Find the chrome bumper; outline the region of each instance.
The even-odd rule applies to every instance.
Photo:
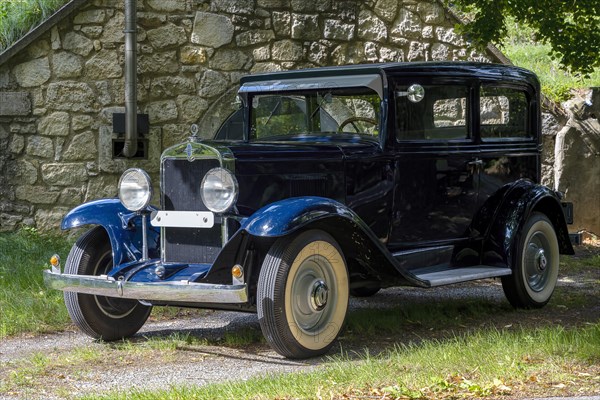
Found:
[[[239,303],[246,303],[248,299],[246,284],[234,285],[224,285],[197,283],[185,281],[165,282],[136,282],[120,281],[104,276],[95,276],[63,274],[50,270],[44,270],[44,283],[50,288],[65,291],[119,298],[149,301],[187,302],[232,304]]]

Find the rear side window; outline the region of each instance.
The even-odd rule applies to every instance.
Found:
[[[497,87],[483,86],[480,92],[480,134],[483,141],[488,140],[526,138],[531,136],[529,126],[530,117],[529,114],[529,101],[527,93],[521,89]]]
[[[463,140],[469,138],[469,131],[467,123],[469,119],[468,98],[469,90],[468,86],[456,85],[431,85],[409,84],[398,86],[395,91],[396,103],[396,136],[398,140]]]

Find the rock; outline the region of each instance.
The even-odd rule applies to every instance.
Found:
[[[62,159],[65,161],[75,161],[92,160],[97,157],[96,135],[91,132],[85,132],[74,136],[66,151],[63,154]]]
[[[449,49],[447,45],[440,43],[434,43],[431,47],[431,56],[434,61],[444,61],[449,59]]]
[[[170,13],[177,11],[186,11],[186,2],[182,0],[146,0],[147,5],[153,9],[159,11]]]
[[[55,188],[50,188],[43,186],[20,185],[15,188],[15,195],[18,200],[28,201],[28,202],[36,204],[54,204],[58,199],[60,195],[60,191]]]
[[[318,15],[297,14],[293,14],[292,16],[291,35],[293,39],[312,40],[316,40],[320,39],[321,35],[319,26]]]
[[[254,0],[211,0],[211,11],[231,13],[232,14],[250,14],[254,12]]]
[[[39,59],[35,59],[18,65],[14,67],[13,71],[16,80],[19,85],[26,88],[39,86],[49,80],[51,76],[49,61],[47,57]]]
[[[54,207],[50,210],[46,210],[40,209],[36,211],[35,218],[35,223],[38,230],[42,231],[55,230],[60,224],[62,220],[69,210],[63,207]]]
[[[191,39],[192,43],[210,47],[217,48],[230,43],[233,39],[234,30],[234,26],[230,19],[223,15],[201,12],[197,12],[195,17]]]
[[[94,123],[95,119],[90,116],[86,115],[76,115],[72,117],[72,129],[75,131],[79,131],[88,128],[92,127],[93,123]]]
[[[53,72],[57,78],[75,78],[81,76],[83,67],[82,61],[81,57],[75,54],[68,52],[57,52],[53,54],[52,59]]]
[[[76,183],[82,183],[87,181],[87,171],[84,163],[52,163],[42,165],[41,171],[44,182],[49,185],[66,186],[71,186]]]
[[[140,55],[138,59],[138,74],[174,74],[179,72],[180,65],[179,65],[176,51],[168,51],[163,53],[145,54]]]
[[[64,112],[55,112],[40,119],[38,126],[38,130],[41,135],[50,136],[68,136],[70,132],[70,117],[68,113]]]
[[[97,9],[89,10],[81,12],[74,17],[73,22],[75,24],[101,24],[105,21],[106,15],[105,10]]]
[[[271,62],[262,62],[258,63],[255,63],[250,72],[253,73],[271,72],[278,71],[282,71],[283,67],[281,65]]]
[[[103,175],[89,179],[85,196],[84,201],[87,202],[94,200],[105,198],[113,198],[117,196],[118,192],[118,183],[120,176],[118,175]]]
[[[150,122],[152,125],[174,120],[178,118],[178,110],[175,101],[171,100],[163,101],[149,103],[146,107],[146,112],[149,116]]]
[[[116,51],[108,50],[102,50],[94,55],[86,64],[85,74],[87,78],[94,80],[100,80],[114,78],[120,78],[123,74],[123,69],[119,62],[119,57]]]
[[[358,32],[358,36],[360,39],[376,41],[385,41],[387,38],[387,28],[384,22],[371,12],[365,10],[360,12],[359,17]]]
[[[195,81],[190,78],[186,78],[182,76],[167,76],[154,79],[151,84],[150,91],[151,98],[160,98],[173,97],[179,94],[193,94],[196,90]]]
[[[160,50],[170,47],[179,46],[187,42],[187,35],[184,28],[175,25],[171,23],[156,29],[148,30],[147,35],[148,39],[153,48]]]
[[[120,44],[124,42],[124,32],[125,20],[123,12],[116,12],[114,16],[108,20],[108,22],[104,25],[104,29],[101,38],[101,42],[107,44],[113,43]]]
[[[308,12],[308,13],[317,11],[318,12],[330,11],[332,8],[332,0],[291,0],[291,6],[293,11],[300,12]]]
[[[398,11],[399,1],[395,0],[378,0],[376,4],[374,9],[375,13],[381,17],[384,21],[388,22],[392,22],[396,18]]]
[[[259,44],[267,43],[275,38],[275,34],[273,30],[249,30],[251,31],[246,31],[236,36],[236,43],[238,47],[242,47],[251,46]]]
[[[8,182],[14,184],[20,185],[27,184],[31,185],[36,183],[38,174],[37,169],[31,162],[24,160],[20,160],[16,162],[8,164],[7,172]]]
[[[203,64],[207,62],[209,57],[209,53],[208,49],[202,47],[192,46],[186,46],[180,49],[180,61],[184,64],[188,65],[192,65]]]
[[[166,21],[166,15],[161,13],[149,12],[138,12],[137,16],[138,18],[138,24],[147,28],[156,28],[162,26]]]
[[[416,41],[410,43],[409,51],[407,56],[407,60],[410,62],[415,61],[421,61],[425,60],[425,54],[424,47],[423,43]]]
[[[275,42],[272,47],[272,59],[276,61],[296,61],[302,59],[303,54],[303,50],[302,45],[294,41],[290,40],[280,40],[282,41]]]
[[[189,124],[197,122],[208,108],[209,104],[206,100],[198,97],[198,96],[181,95],[177,97],[177,104],[180,111],[181,121]]]
[[[226,91],[229,84],[228,80],[220,73],[216,71],[211,70],[207,70],[202,76],[200,80],[199,88],[198,93],[199,96],[208,98],[216,96]]]
[[[270,47],[267,45],[254,49],[252,52],[254,61],[266,61],[270,59],[271,57],[271,51]]]
[[[452,45],[459,46],[465,42],[460,38],[460,36],[455,33],[454,28],[437,27],[435,30],[436,36],[439,41],[445,43],[454,44]]]
[[[85,34],[88,38],[96,39],[100,37],[102,35],[103,31],[103,27],[101,26],[86,26],[82,27],[81,32]],[[98,45],[99,41],[94,41],[94,49],[99,50]]]
[[[354,38],[355,28],[354,24],[345,24],[338,20],[330,19],[325,19],[324,35],[325,39],[350,41]]]
[[[257,6],[261,8],[267,9],[288,8],[290,5],[290,0],[257,0]]]
[[[229,49],[219,49],[215,54],[209,63],[210,68],[225,71],[229,71],[247,69],[247,65],[250,61],[250,57],[241,51]]]
[[[291,24],[291,14],[288,12],[278,12],[274,11],[272,14],[273,28],[277,36],[286,36],[290,35],[291,29],[290,22]]]
[[[329,47],[322,43],[317,42],[313,42],[310,46],[308,53],[308,60],[322,66],[328,65],[329,51]]]
[[[64,81],[66,82],[50,83],[48,87],[47,96],[48,105],[51,105],[58,110],[78,112],[91,112],[95,109],[94,105],[96,98],[94,93],[88,84],[80,82]]]
[[[68,32],[65,36],[63,42],[63,48],[66,50],[84,57],[87,57],[94,48],[92,41],[86,37],[78,33],[74,32]]]
[[[61,48],[61,40],[57,25],[51,28],[51,46],[52,50],[57,50]]]
[[[415,38],[419,37],[422,29],[422,25],[421,21],[418,16],[418,15],[404,8],[401,8],[399,13],[398,18],[394,21],[392,30],[391,31],[392,35],[409,38]]]
[[[432,24],[436,25],[443,24],[445,20],[445,12],[441,5],[437,3],[431,3],[422,1],[417,3],[417,12],[421,18],[421,20],[428,24]]]
[[[83,197],[85,193],[85,186],[77,188],[67,188],[63,189],[58,200],[58,204],[65,206],[75,206],[80,205],[83,201]]]
[[[54,146],[52,140],[49,138],[41,136],[30,136],[28,139],[28,145],[27,143],[26,153],[31,156],[39,157],[44,158],[53,158],[54,154]]]
[[[14,154],[18,155],[19,154],[23,151],[25,144],[25,140],[23,136],[19,135],[13,135],[12,139],[9,146],[9,151]]]
[[[24,116],[29,115],[32,111],[32,106],[31,101],[27,92],[0,92],[0,116]]]
[[[331,54],[332,61],[335,65],[339,65],[356,64],[363,63],[367,61],[365,57],[364,50],[364,46],[360,45],[360,43],[346,43],[336,47]]]

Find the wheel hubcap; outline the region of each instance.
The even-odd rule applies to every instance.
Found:
[[[315,311],[320,311],[324,309],[327,304],[329,290],[325,282],[319,280],[314,282],[311,296],[310,300],[312,306]]]
[[[541,272],[545,270],[547,266],[547,260],[545,254],[544,249],[539,249],[538,253],[536,256],[536,263],[539,271]]]
[[[548,239],[540,232],[536,232],[531,237],[525,251],[524,258],[526,278],[527,284],[533,291],[538,292],[543,291],[548,282],[551,268],[548,268],[552,257],[548,258],[545,249],[549,247]]]

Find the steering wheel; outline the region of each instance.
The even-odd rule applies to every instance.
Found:
[[[338,128],[338,132],[343,132],[346,125],[351,124],[357,133],[358,133],[362,132],[356,124],[356,122],[365,122],[371,124],[375,127],[376,127],[378,123],[375,119],[364,117],[357,116],[353,116],[341,122]]]

